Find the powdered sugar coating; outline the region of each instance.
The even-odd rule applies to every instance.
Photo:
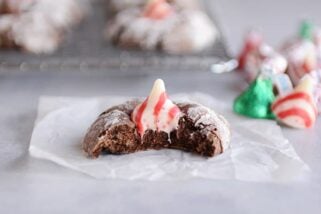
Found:
[[[54,51],[61,42],[61,34],[62,32],[58,30],[50,24],[50,22],[46,19],[44,13],[30,13],[21,15],[19,18],[12,26],[11,32],[14,39],[15,44],[23,48],[28,51],[36,53],[50,53]]]
[[[128,124],[128,122],[130,119],[127,114],[124,114],[124,112],[119,110],[114,110],[103,116],[104,119],[105,129],[109,129],[108,128],[113,126],[116,125]],[[133,128],[135,125],[132,123],[131,123]]]
[[[15,16],[9,15],[2,15],[0,18],[0,34],[3,34],[7,32],[11,29],[12,24],[15,22],[17,18]]]
[[[34,6],[33,10],[36,11],[43,12],[41,13],[47,14],[49,21],[56,27],[67,28],[73,25],[78,23],[83,17],[85,14],[85,10],[84,5],[81,4],[79,0],[54,0],[56,1],[48,0],[40,0],[40,2]]]
[[[170,53],[191,52],[197,52],[202,50],[211,45],[215,42],[216,37],[218,36],[218,32],[208,16],[204,13],[200,11],[194,10],[184,10],[180,15],[180,20],[176,26],[175,29],[167,31],[164,35],[163,42],[163,49]]]
[[[224,117],[216,113],[212,110],[206,107],[199,104],[196,104],[195,106],[188,108],[188,113],[187,111],[188,117],[189,117],[195,122],[195,126],[201,127],[203,132],[206,133],[212,133],[208,130],[212,130],[214,125],[215,127],[215,133],[221,141],[222,149],[224,151],[229,147],[230,143],[231,134],[229,129],[230,125],[229,124]]]

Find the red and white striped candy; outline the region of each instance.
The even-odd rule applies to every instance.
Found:
[[[309,128],[313,126],[315,122],[317,115],[317,111],[315,103],[313,98],[312,91],[312,82],[313,80],[309,77],[305,77],[299,84],[295,90],[285,96],[280,97],[273,103],[271,107],[273,112],[279,121],[291,127],[298,128]]]
[[[313,94],[314,98],[318,111],[319,114],[321,114],[321,70],[319,69],[314,71],[313,71],[308,74],[312,77],[311,78],[315,81],[314,93]]]
[[[264,60],[266,56],[261,54],[263,54],[261,50],[264,45],[262,37],[259,33],[255,31],[251,31],[246,37],[245,39],[244,46],[238,58],[238,68],[244,72],[245,77],[248,82],[252,82],[256,77],[263,60]]]
[[[168,134],[178,126],[178,121],[180,117],[181,113],[178,107],[169,99],[168,99],[167,95],[165,91],[165,86],[163,80],[159,79],[155,81],[155,82],[150,94],[145,101],[137,106],[134,110],[132,114],[132,120],[134,121],[141,136],[145,133],[146,130],[162,131],[168,133]]]
[[[251,56],[254,52],[255,53],[259,52],[259,49],[262,44],[263,41],[262,36],[261,34],[255,31],[250,31],[252,32],[249,32],[245,39],[244,46],[238,58],[239,65],[239,69],[245,69],[246,64],[248,59],[247,59],[250,54]]]

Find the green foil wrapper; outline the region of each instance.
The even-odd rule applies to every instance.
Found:
[[[275,117],[271,110],[271,105],[275,99],[275,96],[273,92],[273,82],[269,79],[264,79],[260,77],[253,81],[245,91],[234,100],[233,110],[238,113],[249,117],[256,118],[264,118],[271,119],[275,118]]]
[[[303,21],[301,24],[299,34],[302,39],[308,40],[312,41],[313,35],[314,26],[311,22],[307,21]]]

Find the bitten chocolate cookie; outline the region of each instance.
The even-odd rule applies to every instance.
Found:
[[[98,157],[102,151],[113,154],[123,154],[152,149],[158,150],[165,148],[177,149],[186,151],[209,157],[222,153],[229,147],[230,139],[230,135],[229,124],[224,118],[205,106],[195,103],[179,103],[175,104],[169,100],[165,92],[164,82],[158,79],[155,83],[151,93],[145,101],[138,99],[131,100],[121,105],[115,106],[102,113],[89,129],[84,139],[83,144],[84,151],[91,157]]]

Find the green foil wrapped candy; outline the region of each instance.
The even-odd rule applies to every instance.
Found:
[[[314,25],[308,21],[303,21],[301,24],[299,34],[302,39],[309,40],[311,41],[313,39],[313,35]]]
[[[235,99],[233,108],[235,112],[249,117],[258,118],[264,118],[271,119],[275,118],[272,112],[270,107],[275,98],[273,91],[273,85],[271,79],[264,79],[260,77],[253,81],[245,91]]]

